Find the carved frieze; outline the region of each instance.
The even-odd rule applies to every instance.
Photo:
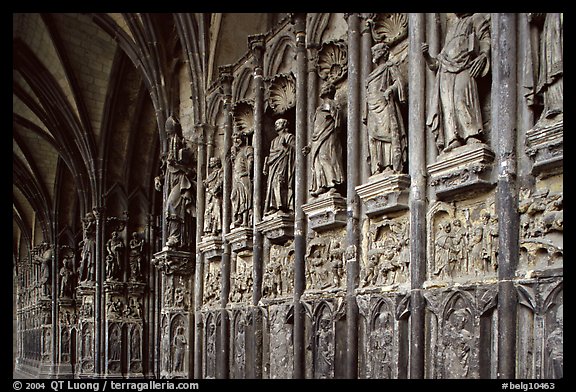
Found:
[[[409,223],[407,217],[402,216],[393,219],[387,218],[373,222],[370,226],[368,234],[367,251],[365,263],[362,267],[360,275],[360,288],[364,288],[378,286],[396,286],[407,281],[409,277],[409,243],[410,239],[409,232]]]
[[[265,263],[263,275],[262,295],[265,300],[272,300],[278,298],[292,296],[294,275],[294,250],[293,241],[290,241],[284,246],[274,244],[271,246],[269,260]]]
[[[458,278],[479,279],[494,277],[498,267],[497,261],[499,226],[493,203],[488,200],[471,203],[455,202],[451,204],[443,202],[437,202],[428,213],[429,224],[428,233],[428,278],[434,280],[453,280]]]
[[[551,192],[547,187],[533,191],[524,188],[520,190],[519,201],[520,225],[520,266],[530,270],[551,267],[555,268],[562,267],[563,261],[563,192]]]
[[[346,283],[345,246],[345,235],[341,232],[336,232],[329,235],[317,235],[309,241],[305,255],[306,263],[306,291],[317,291],[324,290],[337,291],[344,288]]]
[[[203,304],[209,306],[215,305],[219,302],[220,298],[220,291],[221,269],[220,262],[214,261],[205,261],[204,270],[204,281],[203,300]]]
[[[251,302],[253,283],[252,260],[240,256],[236,256],[234,268],[231,272],[231,280],[229,300],[234,303],[247,302]]]

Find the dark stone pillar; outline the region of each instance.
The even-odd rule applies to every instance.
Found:
[[[306,14],[302,13],[292,14],[296,44],[296,108],[295,131],[296,149],[295,168],[295,202],[294,245],[295,253],[294,276],[294,329],[293,333],[294,345],[294,378],[300,379],[305,378],[305,327],[304,310],[300,298],[305,288],[305,279],[306,217],[301,207],[305,203],[307,184],[306,177],[306,158],[302,153],[302,149],[307,143],[307,72],[306,33]]]
[[[360,104],[362,83],[361,78],[362,67],[360,58],[361,48],[360,15],[356,13],[347,14],[348,32],[348,111],[347,134],[347,176],[346,180],[347,192],[346,200],[347,206],[347,245],[346,256],[347,290],[346,294],[347,312],[346,316],[347,328],[347,343],[346,360],[347,378],[353,379],[358,377],[358,308],[355,296],[355,290],[358,282],[359,264],[358,266],[360,248],[359,243],[360,236],[359,227],[360,201],[355,188],[359,183],[361,168],[359,163],[360,155],[359,137],[361,130],[361,108]]]
[[[231,212],[231,200],[227,195],[231,195],[231,163],[229,158],[231,149],[232,139],[232,91],[233,69],[231,65],[227,65],[219,67],[220,75],[220,85],[223,96],[224,104],[224,118],[225,118],[223,151],[224,155],[222,162],[223,170],[223,196],[222,205],[222,236],[223,248],[221,268],[221,313],[220,354],[217,358],[218,367],[217,378],[229,378],[229,323],[228,314],[225,308],[227,304],[230,290],[230,272],[231,250],[229,242],[226,237],[230,230]]]
[[[409,172],[411,180],[411,186],[409,198],[410,220],[410,261],[411,287],[410,316],[411,320],[410,359],[410,378],[424,378],[425,372],[424,356],[425,342],[425,307],[422,292],[422,285],[426,278],[426,166],[425,101],[425,77],[424,60],[420,49],[421,43],[425,41],[425,15],[420,13],[411,13],[408,17],[409,39],[408,98],[409,102],[408,113],[408,130]]]
[[[95,271],[94,277],[95,281],[95,294],[94,303],[95,323],[94,338],[95,344],[94,357],[95,361],[94,366],[94,372],[95,376],[101,375],[104,370],[106,333],[105,332],[105,309],[103,283],[105,276],[105,264],[103,260],[104,233],[103,216],[104,209],[101,207],[93,208],[93,212],[96,222],[94,267]]]
[[[516,184],[516,153],[515,149],[516,127],[516,14],[492,14],[492,93],[491,98],[493,139],[496,143],[496,160],[498,171],[496,194],[496,212],[500,229],[498,239],[498,338],[498,378],[510,379],[515,377],[516,359],[516,291],[512,280],[519,260],[519,231],[518,192]]]
[[[254,132],[252,140],[252,146],[254,150],[253,175],[253,257],[253,279],[252,316],[254,332],[252,341],[253,359],[253,364],[247,364],[248,375],[252,378],[262,378],[262,338],[263,330],[262,316],[258,306],[262,293],[263,265],[263,234],[257,228],[257,224],[261,222],[262,218],[261,206],[263,205],[262,196],[263,172],[262,174],[263,158],[262,146],[263,142],[264,87],[263,74],[263,55],[265,47],[265,35],[254,35],[248,37],[248,45],[253,57],[254,103]]]

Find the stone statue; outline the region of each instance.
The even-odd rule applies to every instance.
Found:
[[[445,222],[439,226],[440,231],[435,242],[435,258],[436,268],[433,274],[437,276],[440,275],[452,277],[457,267],[457,264],[459,260],[458,255],[458,246],[455,235],[452,232],[452,226],[450,222]]]
[[[555,123],[563,119],[563,14],[559,13],[528,13],[529,21],[542,27],[541,32],[538,70],[536,84],[533,93],[542,98],[543,110],[538,120],[537,120],[535,128],[541,128]]]
[[[141,359],[140,356],[140,345],[141,347],[140,331],[136,328],[134,328],[131,338],[130,360],[137,360]]]
[[[50,294],[51,281],[50,280],[50,267],[53,255],[53,250],[54,246],[44,242],[41,245],[41,255],[34,255],[34,262],[39,263],[41,267],[40,272],[38,279],[39,284],[41,284],[44,296]]]
[[[71,260],[68,258],[63,258],[63,264],[59,272],[60,276],[60,298],[70,298],[72,294],[72,280],[73,272]]]
[[[246,135],[237,130],[233,136],[233,143],[231,156],[233,160],[231,200],[232,204],[232,216],[231,228],[242,227],[248,227],[251,225],[253,202],[253,186],[252,181],[254,148],[246,143]]]
[[[210,172],[206,179],[202,181],[206,188],[206,200],[204,226],[204,234],[212,235],[214,236],[218,234],[222,231],[222,217],[221,219],[222,209],[223,173],[220,159],[215,157],[211,157],[208,166]]]
[[[95,246],[96,220],[94,214],[91,212],[87,212],[83,221],[83,238],[78,245],[82,247],[81,258],[78,277],[80,282],[87,281],[94,281],[94,268]]]
[[[384,172],[393,173],[402,173],[407,160],[407,136],[400,105],[407,101],[407,94],[406,83],[398,65],[389,59],[389,47],[383,43],[378,43],[372,47],[373,62],[378,66],[371,72],[366,81],[367,97],[367,112],[364,121],[367,126],[369,138],[370,164],[370,170],[372,175]]]
[[[343,183],[344,177],[342,159],[342,148],[338,134],[340,127],[340,108],[338,104],[334,99],[336,90],[334,85],[330,83],[325,83],[322,88],[320,94],[322,101],[315,111],[313,123],[314,129],[311,139],[312,144],[304,147],[303,152],[306,155],[311,153],[312,178],[310,191],[311,195],[315,197],[323,193],[330,191],[335,191],[335,187]]]
[[[121,252],[124,247],[124,242],[119,236],[118,232],[114,230],[112,233],[111,238],[107,241],[106,245],[106,249],[108,253],[106,257],[106,272],[107,280],[117,279],[122,266],[121,259]]]
[[[166,201],[167,237],[166,247],[175,249],[185,245],[189,233],[186,233],[186,216],[192,214],[194,200],[194,186],[191,176],[191,170],[188,165],[190,151],[185,147],[180,125],[174,117],[170,116],[166,121],[165,128],[169,145],[168,149],[165,184],[169,189]]]
[[[144,243],[144,239],[140,239],[137,232],[133,232],[129,245],[130,280],[133,281],[139,281],[141,278],[141,266],[143,253]]]
[[[328,319],[320,319],[318,329],[316,333],[316,344],[315,378],[321,378],[319,379],[331,378],[333,377],[334,355],[334,339],[331,326],[331,321]]]
[[[173,339],[174,353],[174,357],[173,372],[182,372],[184,369],[184,357],[186,349],[187,340],[184,334],[184,327],[179,325],[176,329],[176,333]]]
[[[92,344],[93,346],[92,333],[90,327],[86,327],[84,331],[82,345],[83,343],[82,358],[91,358],[93,354],[93,349]]]
[[[272,140],[269,154],[264,161],[263,174],[268,176],[266,194],[264,215],[269,215],[279,211],[288,212],[293,211],[293,189],[295,153],[295,139],[294,135],[288,132],[288,120],[281,118],[275,121],[275,129],[278,135]]]
[[[423,43],[421,48],[428,68],[436,73],[436,78],[429,116],[426,123],[434,135],[437,148],[440,153],[449,151],[464,144],[482,143],[485,131],[482,124],[481,108],[476,79],[484,76],[488,73],[490,66],[490,20],[482,14],[456,13],[457,19],[448,27],[444,46],[437,57],[432,57],[429,52],[429,47],[427,43]]]

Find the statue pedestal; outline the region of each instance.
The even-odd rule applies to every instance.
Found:
[[[410,177],[405,174],[390,174],[382,173],[370,177],[367,183],[356,187],[356,191],[366,208],[366,214],[370,217],[374,217],[387,212],[392,212],[400,210],[408,209],[409,188],[410,184]]]
[[[202,241],[198,245],[198,250],[204,253],[205,259],[212,259],[216,258],[221,257],[222,253],[222,241],[221,237],[217,236],[210,236],[206,237],[202,237]]]
[[[239,227],[230,231],[230,233],[226,234],[226,240],[231,244],[231,250],[237,253],[243,251],[248,250],[252,250],[253,246],[252,238],[253,236],[253,232],[251,228],[245,227]]]
[[[563,160],[563,119],[555,123],[543,126],[535,127],[527,131],[526,136],[526,152],[533,160],[532,175],[548,174],[553,175],[562,168]]]
[[[310,224],[310,228],[318,232],[346,225],[347,216],[346,211],[346,200],[339,193],[324,193],[309,203],[302,205],[302,209],[307,216]]]
[[[294,232],[294,215],[282,212],[277,212],[275,213],[264,217],[262,221],[256,224],[256,228],[263,233],[264,236],[274,243],[282,243],[293,238]]]
[[[456,148],[452,151],[440,154],[434,164],[428,165],[428,170],[431,180],[431,184],[434,188],[438,199],[442,200],[465,192],[471,191],[486,190],[494,185],[490,180],[491,170],[495,155],[485,144],[472,144]]]

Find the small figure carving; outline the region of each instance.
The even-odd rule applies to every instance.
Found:
[[[269,155],[265,158],[263,168],[263,174],[268,176],[265,203],[264,215],[270,215],[278,211],[289,212],[293,211],[293,190],[295,151],[295,139],[294,135],[288,132],[288,120],[281,118],[275,121],[275,128],[277,135],[271,142]]]
[[[208,165],[210,172],[208,176],[203,182],[206,187],[206,201],[204,225],[204,234],[210,234],[214,236],[218,234],[222,231],[222,221],[221,217],[222,209],[222,200],[223,173],[220,159],[215,157],[211,157]]]
[[[253,192],[252,183],[253,161],[253,147],[247,144],[246,139],[246,135],[237,130],[233,136],[232,156],[233,162],[231,199],[232,203],[233,219],[232,218],[231,228],[242,227],[250,227],[252,216]]]
[[[338,104],[334,99],[336,89],[334,85],[330,83],[323,84],[320,94],[321,103],[316,109],[313,122],[314,126],[314,130],[311,139],[313,143],[302,148],[305,155],[311,153],[312,161],[312,178],[310,192],[312,196],[317,196],[328,191],[335,192],[335,187],[343,183],[344,179],[342,160],[342,147],[338,135],[340,128],[340,108]]]
[[[440,232],[437,237],[435,242],[436,268],[433,274],[437,276],[441,275],[446,276],[453,277],[459,261],[458,254],[458,248],[455,236],[452,232],[452,227],[450,222],[445,222],[439,225]]]
[[[184,357],[187,344],[187,340],[184,334],[184,327],[179,325],[176,329],[176,333],[173,340],[174,352],[174,357],[173,372],[182,372],[184,369]]]
[[[483,143],[484,131],[482,120],[480,100],[476,79],[484,76],[488,73],[490,66],[490,25],[488,17],[479,14],[465,13],[456,13],[457,18],[448,28],[444,46],[437,57],[432,57],[429,52],[429,47],[427,43],[423,43],[421,47],[428,68],[436,73],[436,80],[432,100],[431,110],[426,123],[434,135],[439,153],[448,152],[464,144]]]
[[[83,355],[83,358],[91,358],[93,354],[92,339],[92,332],[90,328],[91,327],[86,327],[84,331],[83,340],[83,347],[82,351]]]
[[[109,359],[112,360],[120,360],[120,347],[121,343],[120,338],[120,332],[118,327],[114,326],[111,329],[111,331],[109,343]]]
[[[563,311],[563,305],[559,305],[556,311],[555,318],[556,325],[553,330],[546,339],[546,350],[548,362],[546,377],[554,379],[563,378]]]
[[[366,116],[363,120],[367,126],[369,138],[370,162],[371,175],[384,172],[395,173],[402,173],[407,159],[407,137],[400,105],[406,102],[407,98],[406,83],[397,64],[389,60],[389,47],[383,43],[378,43],[372,47],[373,62],[378,65],[369,75],[366,82],[367,94],[367,111]]]
[[[467,378],[470,368],[470,361],[473,337],[471,333],[467,328],[469,317],[467,309],[458,309],[453,311],[446,328],[443,342],[445,346],[444,350],[444,363],[448,370],[447,378]]]
[[[142,278],[141,273],[141,266],[143,253],[144,243],[144,239],[138,239],[138,232],[132,232],[132,238],[129,244],[130,249],[129,252],[130,274],[130,281],[138,281]]]
[[[141,358],[140,352],[141,350],[141,346],[140,331],[136,328],[134,328],[133,331],[131,340],[130,359],[133,360],[140,360]]]
[[[315,378],[322,379],[333,377],[333,370],[334,362],[333,358],[334,352],[334,344],[333,339],[334,339],[331,326],[331,320],[323,318],[318,321],[319,323],[318,329],[316,333],[316,345]]]
[[[39,277],[38,281],[41,286],[43,291],[42,294],[45,295],[49,295],[51,286],[50,279],[50,266],[52,259],[54,246],[47,243],[48,242],[42,242],[40,249],[41,255],[35,254],[33,258],[35,262],[40,264],[41,268]]]

